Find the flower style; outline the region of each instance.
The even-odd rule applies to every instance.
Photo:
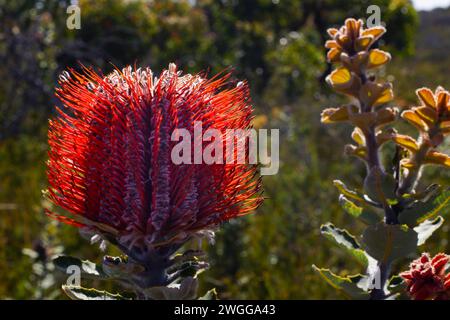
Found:
[[[50,121],[48,175],[50,187],[48,193],[50,200],[67,211],[64,215],[47,212],[53,217],[65,223],[80,227],[83,231],[98,235],[119,247],[134,260],[142,264],[155,263],[155,256],[161,257],[162,269],[168,266],[163,261],[189,239],[195,236],[208,235],[221,222],[249,213],[261,203],[260,189],[261,185],[256,166],[244,164],[174,164],[171,160],[171,152],[174,145],[171,136],[175,129],[186,129],[192,134],[194,121],[201,121],[203,128],[228,129],[246,129],[251,127],[252,109],[246,84],[240,83],[232,88],[228,75],[208,80],[200,75],[182,75],[173,63],[157,78],[149,68],[133,70],[131,66],[103,77],[85,68],[83,73],[63,74],[57,94],[67,111],[58,109],[59,117]]]
[[[448,299],[450,296],[447,292],[450,288],[450,274],[445,275],[445,270],[450,258],[447,254],[440,253],[432,258],[428,253],[423,253],[421,257],[413,261],[410,265],[410,270],[402,273],[399,275],[403,278],[407,285],[407,291],[414,300],[438,299]]]

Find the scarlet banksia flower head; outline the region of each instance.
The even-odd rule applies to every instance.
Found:
[[[445,274],[446,267],[450,259],[448,255],[441,253],[431,258],[428,253],[424,253],[421,257],[413,261],[410,265],[410,270],[402,273],[399,275],[403,278],[407,285],[407,290],[411,297],[416,300],[437,299],[448,299],[449,295],[448,292],[450,289],[450,276]]]
[[[171,159],[172,147],[178,143],[170,138],[175,129],[185,129],[192,134],[194,129],[194,122],[199,121],[205,130],[212,127],[219,130],[232,129],[247,129],[251,127],[252,109],[246,84],[232,85],[228,75],[207,80],[201,75],[182,75],[173,63],[157,78],[149,68],[139,69],[126,68],[103,77],[85,68],[83,73],[63,74],[57,94],[64,106],[64,110],[58,109],[59,117],[50,121],[49,144],[48,178],[50,186],[48,194],[52,202],[66,210],[68,215],[49,214],[64,222],[98,234],[117,245],[137,260],[144,260],[159,250],[174,251],[187,240],[195,236],[207,234],[222,222],[249,213],[261,203],[260,190],[260,181],[257,177],[257,167],[253,165],[221,163],[207,164],[175,164]]]

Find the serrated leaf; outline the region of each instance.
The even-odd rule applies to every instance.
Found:
[[[320,229],[321,233],[329,239],[342,246],[365,268],[367,268],[369,263],[368,258],[365,252],[361,250],[360,246],[355,237],[350,234],[347,230],[343,229],[336,228],[331,222],[326,224],[322,225]]]
[[[403,224],[407,224],[408,226],[413,227],[420,223],[424,222],[425,220],[434,218],[438,215],[447,213],[450,209],[450,188],[448,188],[427,200],[426,202],[418,201],[410,208],[403,210],[399,215],[399,222]]]
[[[363,247],[369,255],[377,260],[385,263],[389,263],[395,260],[406,256],[415,252],[416,250],[418,239],[418,235],[415,231],[404,226],[396,225],[387,225],[383,223],[380,223],[376,225],[367,227],[362,236]]]
[[[369,299],[369,293],[365,291],[359,287],[361,281],[365,283],[366,277],[362,275],[358,275],[342,277],[335,274],[328,269],[319,268],[313,264],[313,269],[321,275],[323,279],[327,281],[332,287],[336,289],[342,293],[348,298],[354,299],[363,300]]]
[[[149,298],[155,300],[190,300],[195,299],[197,295],[198,283],[197,278],[187,277],[182,279],[181,283],[173,284],[166,286],[152,287],[145,290],[145,295]]]
[[[65,273],[70,266],[77,266],[80,270],[82,276],[88,278],[103,279],[107,279],[108,275],[102,271],[102,267],[90,261],[86,260],[82,260],[74,257],[68,256],[59,256],[53,260],[54,265],[60,270]]]
[[[74,286],[63,285],[62,288],[65,293],[73,300],[128,300],[119,294],[113,294],[106,291],[101,291],[91,288],[90,289],[82,287]]]
[[[343,229],[336,228],[332,223],[329,223],[322,225],[320,229],[322,234],[329,236],[331,236],[337,243],[342,245],[350,249],[357,249],[361,248],[355,237],[350,234],[347,230]]]
[[[346,212],[354,217],[361,219],[363,222],[369,225],[378,223],[381,219],[377,214],[368,208],[366,207],[359,206],[352,201],[348,200],[346,196],[342,195],[339,198],[339,202],[342,207]]]
[[[432,220],[427,220],[421,223],[421,224],[414,228],[414,231],[416,231],[418,235],[418,244],[419,246],[425,243],[426,241],[433,233],[435,231],[443,224],[444,220],[440,215],[436,219]]]
[[[219,300],[217,292],[215,288],[209,290],[206,294],[198,299],[199,300]]]
[[[145,267],[125,257],[117,256],[104,256],[102,264],[102,269],[107,276],[114,278],[126,278],[130,276],[130,274],[137,274],[141,273],[145,271]]]

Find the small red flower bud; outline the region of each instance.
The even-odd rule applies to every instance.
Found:
[[[428,253],[423,253],[421,257],[413,261],[410,265],[410,270],[400,274],[406,282],[408,292],[414,300],[439,299],[442,299],[446,290],[450,288],[450,283],[446,285],[445,283],[448,283],[449,277],[445,275],[445,268],[450,259],[446,254],[440,253],[433,257],[432,259]]]

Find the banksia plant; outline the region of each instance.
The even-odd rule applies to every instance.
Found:
[[[228,129],[247,129],[251,127],[252,111],[248,88],[244,82],[234,86],[227,74],[208,80],[202,75],[184,75],[172,64],[157,78],[150,69],[134,69],[130,67],[102,76],[85,67],[82,73],[63,72],[57,94],[65,108],[58,110],[59,116],[50,121],[49,134],[48,189],[45,195],[64,212],[48,211],[48,215],[62,222],[76,227],[93,242],[109,243],[119,248],[124,255],[117,257],[105,256],[100,265],[70,257],[60,257],[54,262],[64,270],[70,265],[80,266],[83,276],[116,281],[124,287],[129,297],[140,299],[192,299],[196,297],[197,274],[209,265],[203,260],[201,250],[182,251],[182,247],[192,239],[212,238],[216,229],[221,223],[253,211],[262,201],[260,194],[261,183],[255,165],[226,163],[222,160],[212,164],[198,163],[174,163],[173,158],[174,146],[179,143],[173,139],[176,130],[183,130],[189,135],[181,137],[191,144],[199,143],[202,148],[206,146],[205,142],[194,141],[195,122],[201,123],[203,129],[214,128],[221,131]],[[121,296],[75,286],[63,286],[66,293],[73,298],[118,298]],[[192,156],[196,158],[198,150],[192,149]]]
[[[325,268],[313,267],[320,275],[348,298],[363,299],[388,299],[405,297],[407,292],[412,299],[437,298],[442,299],[447,298],[448,279],[443,273],[449,258],[442,253],[432,259],[426,254],[412,263],[410,271],[398,275],[392,274],[393,265],[414,256],[420,246],[445,222],[441,215],[449,211],[450,193],[449,188],[433,184],[419,183],[423,169],[428,165],[440,165],[446,168],[450,167],[450,157],[438,149],[450,131],[450,114],[449,93],[441,87],[434,92],[426,88],[417,89],[420,105],[400,111],[390,103],[394,97],[391,83],[377,79],[374,71],[391,60],[391,54],[373,47],[386,31],[384,27],[364,28],[362,20],[348,19],[340,29],[329,28],[328,32],[332,39],[326,42],[328,61],[338,66],[327,78],[327,83],[337,92],[345,95],[350,99],[348,104],[323,110],[321,122],[327,124],[346,123],[354,127],[351,137],[354,143],[345,146],[345,154],[356,157],[365,163],[366,169],[363,185],[354,190],[338,180],[333,181],[340,193],[339,201],[345,211],[366,225],[362,234],[358,238],[328,222],[320,228],[322,233],[344,247],[362,265],[364,272],[354,275],[340,276]],[[418,131],[417,137],[399,133],[393,126],[400,121],[406,121]],[[396,145],[393,154],[382,154],[381,148],[386,142]],[[385,165],[383,159],[387,159],[389,165]]]

